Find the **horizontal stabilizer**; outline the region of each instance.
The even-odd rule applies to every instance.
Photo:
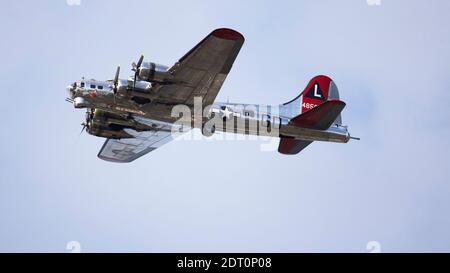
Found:
[[[280,144],[279,142],[278,152],[282,154],[292,155],[298,153],[312,143],[312,141],[296,140],[298,139],[290,138],[280,138]]]
[[[329,100],[314,108],[295,117],[290,120],[289,124],[290,124],[304,128],[314,129],[321,130],[325,130],[329,128],[333,123],[339,115],[344,108],[346,104],[342,101],[338,100]]]

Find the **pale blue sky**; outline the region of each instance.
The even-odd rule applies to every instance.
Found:
[[[0,180],[0,251],[45,251],[66,252],[67,241],[80,241],[83,251],[207,252],[212,251],[243,252],[366,251],[367,241],[379,241],[383,251],[450,251],[450,172],[448,167],[450,103],[450,32],[450,1],[382,0],[381,6],[368,6],[365,0],[325,1],[129,1],[82,0],[80,6],[68,6],[65,0],[29,1],[4,1],[0,10],[1,104],[4,117],[0,144],[2,149]],[[85,134],[79,135],[84,114],[64,101],[67,84],[83,76],[100,79],[111,78],[118,63],[125,70],[143,52],[148,60],[170,65],[212,30],[219,27],[235,28],[246,37],[246,41],[217,99],[237,102],[275,104],[287,101],[296,96],[313,76],[325,73],[334,79],[347,106],[343,113],[343,121],[361,141],[344,144],[315,143],[296,156],[284,156],[274,152],[260,152],[260,141],[213,141],[173,142],[131,164],[111,164],[95,157],[104,140]]]

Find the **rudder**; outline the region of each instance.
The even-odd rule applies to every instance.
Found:
[[[306,112],[320,105],[329,100],[339,100],[339,92],[337,87],[333,80],[329,77],[324,75],[320,75],[311,79],[305,89],[294,99],[282,105],[282,112],[288,116],[293,117]],[[342,124],[340,114],[336,119],[335,123]]]

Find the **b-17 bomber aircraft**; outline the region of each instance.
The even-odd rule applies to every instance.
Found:
[[[215,102],[216,97],[230,70],[244,42],[244,37],[236,30],[221,28],[213,31],[172,66],[168,67],[150,62],[144,62],[143,54],[132,66],[133,75],[126,79],[119,79],[120,67],[117,67],[114,79],[103,81],[81,79],[68,86],[69,96],[66,100],[73,104],[74,108],[87,108],[86,119],[82,128],[92,135],[107,138],[97,157],[114,162],[130,162],[158,148],[172,140],[175,132],[182,133],[194,128],[199,128],[205,136],[210,136],[217,131],[251,135],[265,135],[280,138],[278,151],[283,154],[297,154],[314,141],[325,141],[346,143],[352,138],[341,120],[341,112],[346,104],[340,100],[338,90],[335,84],[329,77],[321,75],[313,78],[299,95],[289,102],[275,106]]]

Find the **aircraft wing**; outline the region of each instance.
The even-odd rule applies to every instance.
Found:
[[[173,140],[172,130],[180,131],[180,128],[174,128],[174,126],[180,126],[178,125],[162,122],[141,118],[140,122],[144,122],[153,125],[154,130],[148,131],[143,131],[139,132],[131,129],[123,129],[130,135],[134,136],[134,138],[115,139],[107,139],[98,154],[98,157],[104,160],[113,162],[124,163],[130,162],[152,151]]]
[[[159,103],[172,105],[175,104],[184,104],[192,107],[194,101],[194,97],[203,97],[203,106],[211,105],[214,101],[240,50],[244,42],[244,37],[239,33],[231,29],[221,28],[223,29],[217,29],[212,32],[186,54],[172,67],[169,70],[175,78],[175,84],[155,84],[153,88],[158,96],[153,100]]]
[[[214,30],[199,43],[181,58],[174,66],[169,69],[174,78],[174,83],[168,84],[152,84],[152,90],[156,95],[152,100],[153,103],[167,105],[185,104],[192,107],[194,103],[194,97],[203,97],[203,107],[210,105],[213,103],[235,60],[244,42],[244,37],[236,31],[229,29],[223,28]],[[171,135],[173,124],[160,122],[160,125],[155,130],[139,132],[129,129],[125,129],[126,132],[134,136],[134,138],[120,139],[107,139],[99,152],[98,157],[104,160],[116,162],[130,162],[160,147],[173,139]]]

